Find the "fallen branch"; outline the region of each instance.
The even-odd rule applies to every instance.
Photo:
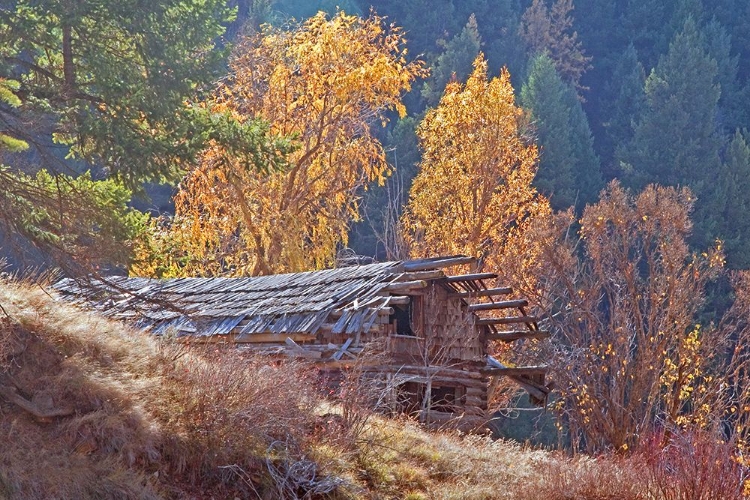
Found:
[[[68,416],[73,414],[74,410],[67,408],[56,408],[45,410],[41,409],[25,398],[17,393],[17,389],[14,387],[4,386],[0,385],[0,395],[10,402],[13,403],[22,409],[30,413],[38,419],[46,420],[51,418]]]

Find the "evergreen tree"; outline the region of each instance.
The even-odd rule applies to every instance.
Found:
[[[641,61],[645,68],[653,68],[656,64],[660,55],[666,51],[675,28],[670,23],[674,6],[674,0],[628,0],[621,22],[629,40],[635,47]]]
[[[639,116],[645,105],[645,71],[638,58],[635,48],[631,43],[621,56],[603,94],[603,102],[602,107],[608,108],[608,120],[604,122],[606,133],[606,139],[601,148],[606,178],[612,178],[619,174],[614,158],[617,150],[632,142],[634,132],[635,118]]]
[[[713,18],[703,29],[707,53],[717,62],[717,80],[720,85],[721,94],[718,102],[719,110],[719,124],[727,133],[738,128],[747,123],[747,106],[738,80],[739,56],[731,53],[732,44],[730,35],[717,19]]]
[[[535,127],[540,147],[540,165],[535,184],[540,191],[550,197],[553,209],[562,209],[574,205],[580,209],[588,202],[593,201],[602,185],[599,161],[593,150],[593,141],[587,119],[574,89],[560,78],[550,57],[542,53],[531,62],[528,78],[521,91],[521,105],[529,110]]]
[[[694,239],[703,246],[718,235],[717,217],[722,211],[723,194],[716,192],[722,183],[716,181],[720,171],[719,151],[722,143],[716,127],[717,106],[720,96],[720,86],[717,81],[718,69],[716,62],[705,50],[701,34],[692,18],[688,18],[682,30],[674,38],[666,55],[661,57],[657,66],[648,77],[645,89],[647,101],[646,108],[635,129],[634,140],[628,151],[624,153],[624,159],[631,168],[630,183],[638,188],[653,182],[665,185],[688,185],[697,196]]]
[[[750,147],[747,140],[749,132],[737,130],[734,135],[725,153],[724,166],[727,176],[727,183],[726,204],[722,219],[724,223],[722,236],[725,241],[728,267],[732,269],[750,269]]]
[[[445,44],[444,51],[440,54],[432,65],[431,77],[424,83],[421,93],[429,107],[434,107],[439,101],[448,82],[454,79],[458,81],[464,81],[472,71],[472,65],[480,51],[481,41],[475,16],[471,14],[466,25],[462,31]]]
[[[519,35],[519,30],[521,14],[521,0],[474,0],[470,2],[457,2],[456,7],[456,14],[462,19],[473,13],[480,22],[478,28],[482,41],[482,49],[486,57],[489,69],[495,71],[504,66],[508,68],[511,73],[511,78],[517,77],[522,80],[525,71],[526,57],[524,47]]]
[[[581,88],[580,80],[585,71],[590,67],[591,57],[585,55],[581,42],[578,38],[577,32],[573,30],[573,18],[571,14],[573,7],[573,0],[556,0],[549,8],[543,0],[533,0],[531,6],[524,12],[520,29],[520,35],[527,47],[528,53],[533,56],[546,52],[553,62],[558,73],[565,81],[571,83],[577,90]]]

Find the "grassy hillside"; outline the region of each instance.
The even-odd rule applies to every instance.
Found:
[[[570,458],[561,453],[525,449],[517,444],[446,432],[427,432],[409,420],[380,418],[355,405],[341,406],[325,400],[316,388],[312,369],[296,364],[269,365],[266,360],[212,349],[191,350],[140,333],[61,303],[37,286],[2,281],[0,291],[0,499],[71,498],[220,498],[505,499],[705,498],[677,495],[686,488],[674,471],[659,477],[660,468],[649,464],[648,457]],[[726,473],[707,475],[700,487],[716,493]],[[675,471],[681,475],[689,464],[706,465],[704,458],[686,462]],[[658,490],[665,485],[672,496]]]

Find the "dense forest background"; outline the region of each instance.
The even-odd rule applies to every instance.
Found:
[[[417,84],[405,100],[410,116],[390,123],[382,136],[392,164],[399,165],[391,192],[407,193],[420,154],[414,130],[426,108],[436,105],[448,80],[466,80],[475,56],[482,50],[494,75],[507,65],[521,105],[530,112],[542,162],[535,183],[558,210],[573,206],[578,210],[595,200],[605,183],[616,178],[637,191],[649,183],[690,187],[697,197],[692,242],[699,249],[719,238],[725,242],[729,268],[746,268],[750,262],[750,229],[748,225],[750,158],[747,130],[750,111],[750,4],[736,0],[722,0],[705,4],[692,0],[660,1],[635,0],[626,2],[577,0],[549,2],[509,0],[498,2],[476,1],[404,1],[352,2],[340,7],[366,13],[370,7],[405,29],[410,54],[424,58],[431,70],[430,78]],[[377,244],[372,228],[382,233],[382,206],[387,196],[374,190],[367,200],[366,221],[356,226],[351,244],[359,253],[371,255]],[[317,8],[331,8],[323,1],[313,9],[309,2],[278,2],[276,9],[300,17]]]

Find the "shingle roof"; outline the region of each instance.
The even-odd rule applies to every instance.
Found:
[[[391,297],[384,290],[394,282],[401,280],[411,271],[437,270],[467,257],[444,257],[411,261],[396,261],[317,271],[244,278],[182,278],[162,280],[143,278],[113,277],[92,282],[68,279],[58,282],[53,288],[71,300],[89,303],[112,318],[138,320],[138,325],[159,334],[170,328],[186,333],[193,332],[199,335],[227,334],[233,330],[241,336],[259,333],[315,333],[334,310],[340,312],[332,333],[366,332],[376,320],[380,308],[387,307]]]

